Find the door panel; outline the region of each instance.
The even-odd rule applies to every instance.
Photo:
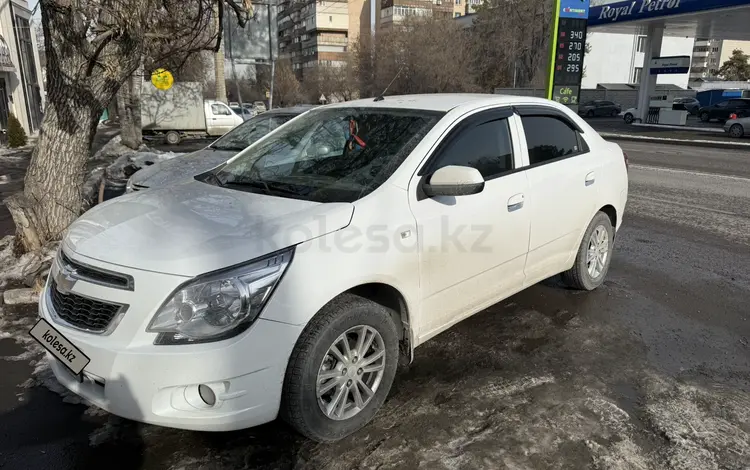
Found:
[[[529,192],[526,203],[530,214],[531,224],[527,262],[525,269],[525,284],[529,285],[567,269],[572,255],[577,250],[581,233],[586,227],[598,201],[596,175],[600,166],[597,156],[589,150],[582,138],[562,120],[551,116],[524,116],[522,120],[529,153],[530,167],[526,170],[529,186]]]
[[[420,337],[428,338],[474,312],[520,290],[523,284],[530,225],[529,212],[526,206],[527,180],[525,172],[512,170],[522,165],[521,149],[516,131],[515,115],[508,118],[509,111],[499,119],[495,110],[477,113],[458,123],[438,147],[435,153],[409,184],[410,206],[418,227],[421,291]],[[484,176],[485,184],[481,193],[467,196],[426,198],[420,188],[433,171],[447,165],[461,165],[476,168]]]
[[[419,329],[426,333],[450,323],[465,312],[516,292],[523,284],[529,233],[529,212],[523,199],[529,187],[526,176],[522,171],[487,182],[482,193],[469,196],[432,198],[414,202],[412,208],[419,230],[420,268],[422,284],[422,318],[425,322]]]

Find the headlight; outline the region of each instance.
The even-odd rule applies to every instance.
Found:
[[[246,330],[258,316],[291,261],[293,248],[274,253],[246,264],[196,278],[179,287],[160,308],[148,326],[147,331],[160,333],[153,344],[189,344],[216,341],[232,337]]]
[[[125,192],[128,193],[133,192],[133,176],[132,176],[127,180]]]

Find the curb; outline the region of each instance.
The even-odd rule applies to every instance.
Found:
[[[640,135],[599,132],[600,136],[608,140],[632,141],[680,145],[698,147],[723,148],[727,149],[744,150],[750,151],[750,143],[713,140],[696,140],[646,136]]]
[[[643,123],[638,123],[634,122],[632,126],[653,128],[666,129],[677,131],[690,131],[711,133],[724,134],[725,132],[723,128],[709,127],[694,127],[684,126],[670,125],[666,125]]]

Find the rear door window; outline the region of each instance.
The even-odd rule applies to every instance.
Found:
[[[583,152],[578,132],[562,119],[554,116],[521,116],[527,143],[530,165],[536,165],[551,161],[559,158],[572,156]]]

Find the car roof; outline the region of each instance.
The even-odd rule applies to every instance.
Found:
[[[432,94],[385,96],[383,100],[375,102],[373,98],[362,99],[327,105],[326,108],[337,107],[358,107],[417,109],[431,111],[447,112],[461,105],[469,105],[476,108],[488,105],[511,105],[521,103],[529,103],[550,104],[549,100],[534,97],[496,94],[480,94],[457,93],[453,94]]]

